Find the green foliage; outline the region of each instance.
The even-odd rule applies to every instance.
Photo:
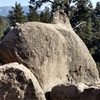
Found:
[[[94,53],[92,55],[95,61],[99,63],[100,63],[100,2],[97,2],[97,3],[96,7],[92,13],[92,17],[91,15],[92,19],[91,17],[92,21],[92,31],[94,34],[93,41],[91,45],[90,44],[90,49],[94,49],[93,50]]]
[[[9,24],[6,17],[4,17],[0,16],[0,39],[3,35],[3,33],[5,29],[9,26]]]
[[[70,17],[72,14],[69,15],[69,8],[70,10],[69,5],[72,4],[70,3],[74,1],[72,0],[30,0],[30,4],[32,5],[29,5],[35,9],[35,10],[39,8],[44,4],[48,2],[51,4],[51,13],[50,11],[51,14],[48,13],[47,15],[47,11],[46,11],[45,15],[43,11],[40,16],[40,17],[44,15],[44,16],[48,15],[48,18],[50,15],[50,21],[44,21],[44,19],[41,20],[40,18],[40,20],[44,22],[51,22],[52,20],[52,16],[55,11],[60,10],[60,9],[65,10],[66,14]],[[46,18],[46,20],[47,20],[47,19]]]
[[[40,21],[40,19],[39,15],[35,9],[33,7],[29,6],[29,13],[27,13],[28,21]]]
[[[14,26],[16,22],[21,23],[23,23],[25,20],[24,12],[20,4],[21,3],[17,4],[17,3],[16,1],[15,6],[14,8],[13,6],[11,11],[9,11],[9,13],[8,17],[10,25]]]
[[[3,33],[3,21],[1,15],[0,18],[0,38]]]
[[[90,7],[88,5],[92,2],[87,2],[90,0],[78,0],[75,5],[77,6],[74,8],[74,12],[72,18],[70,20],[72,27],[75,28],[78,24],[83,22],[87,20],[86,17],[88,17],[89,19],[90,14],[89,10],[90,12]]]
[[[29,13],[27,13],[27,17],[28,21],[35,21],[39,22],[40,21],[46,23],[50,23],[51,21],[51,13],[48,7],[46,7],[44,11],[42,11],[40,15],[38,14],[34,7],[30,6],[29,7]]]
[[[100,2],[97,2],[95,10],[96,11],[96,15],[100,20]]]
[[[99,72],[99,78],[100,76],[100,62],[95,63],[97,64],[97,68]]]
[[[46,23],[50,23],[51,21],[51,12],[50,14],[49,8],[46,7],[44,12],[43,10],[40,15],[40,21]]]
[[[71,2],[73,0],[30,0],[30,4],[34,4],[33,5],[35,8],[36,9],[42,6],[43,4],[48,2],[51,3],[51,13],[52,13],[60,9],[64,9],[65,7],[65,3],[67,2]]]

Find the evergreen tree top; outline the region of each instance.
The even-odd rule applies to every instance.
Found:
[[[20,23],[24,22],[24,20],[25,18],[23,9],[20,3],[15,2],[15,6],[14,8],[13,6],[11,11],[9,11],[9,13],[8,17],[10,25],[15,25],[16,22]]]

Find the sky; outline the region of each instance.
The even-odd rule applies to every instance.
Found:
[[[16,1],[18,2],[16,3],[21,3],[22,7],[23,6],[29,5],[28,1],[30,0],[0,0],[0,7],[5,6],[14,6]],[[91,3],[92,1],[94,8],[96,4],[96,2],[100,2],[100,0],[91,0]]]

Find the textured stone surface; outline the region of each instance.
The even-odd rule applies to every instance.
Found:
[[[100,100],[100,83],[98,88],[95,84],[95,86],[91,85],[93,86],[88,86],[82,83],[78,83],[80,84],[67,84],[66,85],[64,84],[60,84],[54,87],[53,88],[50,94],[50,100]],[[79,85],[80,85],[80,87],[85,88],[82,90],[84,91],[80,91]]]
[[[22,63],[30,69],[34,74],[44,91],[50,91],[52,87],[60,83],[65,81],[69,83],[79,82],[88,83],[86,82],[93,83],[97,81],[98,81],[99,77],[96,65],[89,52],[85,45],[82,41],[76,34],[71,27],[71,26],[67,17],[63,12],[64,11],[59,11],[54,14],[53,22],[52,24],[48,24],[35,22],[30,22],[22,24],[17,24],[16,28],[13,28],[3,39],[0,44],[0,58],[4,63],[17,62]]]
[[[41,88],[37,80],[34,76],[31,71],[21,64],[15,63],[11,63],[9,64],[5,64],[7,65],[0,66],[0,100],[46,100],[42,89]]]
[[[79,92],[76,86],[74,85],[67,85],[69,86],[62,84],[60,85],[58,85],[53,88],[50,94],[50,99],[53,100],[78,100]],[[85,99],[84,98],[84,100],[85,100]]]
[[[85,89],[84,92],[81,93],[78,100],[100,100],[100,88],[98,89],[92,88],[88,88],[90,89]]]

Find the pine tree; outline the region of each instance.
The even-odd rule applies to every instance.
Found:
[[[40,7],[44,4],[48,2],[51,4],[51,9],[50,7],[51,11],[51,15],[50,13],[51,16],[50,21],[51,19],[50,23],[52,20],[52,16],[54,12],[61,9],[65,11],[65,12],[68,16],[69,18],[72,17],[73,13],[73,11],[71,14],[71,10],[70,12],[72,5],[71,7],[71,3],[75,0],[30,0],[30,3],[32,7],[35,7],[33,8],[38,9]],[[43,12],[40,14],[43,15]],[[32,6],[32,5],[33,5],[34,6]]]
[[[92,14],[92,25],[93,23],[92,29],[94,30],[92,30],[94,34],[94,38],[92,43],[91,48],[93,52],[93,54],[92,55],[97,64],[99,68],[100,71],[100,58],[99,60],[100,56],[100,2],[97,2],[96,6]]]
[[[3,33],[3,21],[1,15],[0,18],[0,37]]]
[[[97,2],[95,10],[96,11],[96,15],[100,20],[100,2]]]
[[[95,17],[96,21],[96,24],[95,22],[96,26],[96,29],[99,34],[100,34],[100,2],[97,2],[95,10],[96,19]],[[100,36],[99,35],[99,37],[100,37]]]
[[[90,0],[77,0],[79,1],[75,0],[78,2],[75,3],[76,7],[74,10],[74,13],[72,19],[70,20],[73,28],[74,28],[81,23],[82,23],[83,20],[84,22],[85,18],[90,10],[88,6],[91,2],[88,1]]]
[[[51,14],[48,7],[46,7],[44,12],[43,10],[40,15],[40,21],[46,23],[50,23],[51,21]]]
[[[22,23],[26,20],[25,19],[23,8],[22,9],[20,2],[18,5],[16,1],[15,6],[14,8],[13,6],[11,11],[9,11],[9,13],[8,17],[10,25],[14,26],[16,22],[21,23]]]
[[[28,22],[29,21],[40,21],[40,19],[39,15],[35,9],[33,7],[29,6],[29,13],[27,13]]]
[[[30,4],[33,4],[35,8],[36,9],[41,6],[42,6],[43,3],[47,3],[47,2],[51,3],[53,12],[57,10],[57,8],[58,10],[60,6],[61,8],[63,0],[30,0]]]

